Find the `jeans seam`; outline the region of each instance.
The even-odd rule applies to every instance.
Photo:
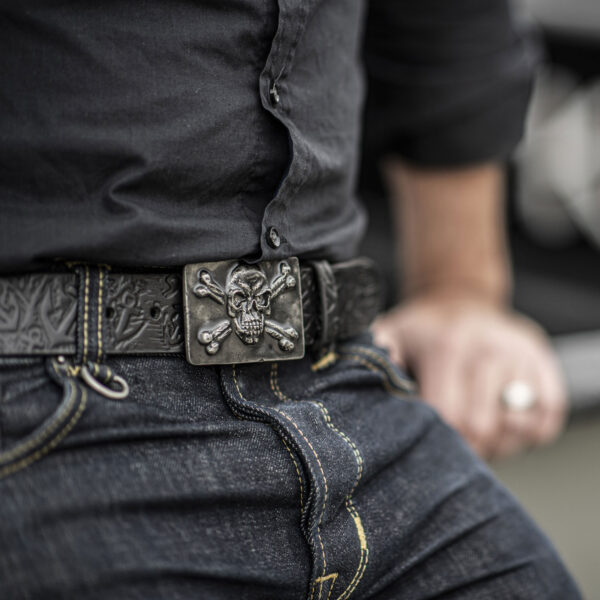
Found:
[[[273,409],[280,414],[292,424],[307,444],[315,457],[324,482],[324,497],[317,525],[317,535],[321,551],[323,568],[322,569],[322,574],[325,575],[327,564],[325,552],[320,530],[322,520],[326,507],[328,496],[328,486],[327,481],[322,464],[314,448],[308,439],[296,423],[284,412],[276,408]],[[314,585],[309,598],[312,600],[314,594]]]
[[[30,448],[34,446],[45,438],[52,434],[55,429],[59,428],[66,419],[75,403],[75,395],[71,393],[66,407],[65,408],[64,415],[49,426],[41,431],[33,438],[26,442],[17,445],[13,448],[0,455],[0,463],[9,461],[19,454],[27,452]]]
[[[104,270],[100,266],[98,274],[99,279],[98,286],[98,305],[97,309],[98,313],[97,318],[97,332],[98,344],[96,361],[99,362],[102,360],[102,318],[103,308],[102,304],[103,294],[103,290]]]
[[[90,278],[89,267],[85,264],[85,279],[84,302],[83,332],[83,341],[84,345],[82,362],[84,365],[87,361],[89,337],[88,332],[88,323],[89,301],[89,290]]]
[[[359,540],[360,550],[360,557],[358,566],[352,579],[345,590],[339,595],[337,600],[344,600],[350,597],[357,587],[365,573],[369,558],[369,551],[362,521],[352,500],[352,496],[358,485],[362,476],[363,470],[363,458],[354,441],[349,438],[347,434],[343,432],[333,424],[329,412],[323,404],[323,402],[314,402],[320,409],[324,417],[327,426],[343,440],[351,449],[355,459],[357,467],[357,474],[353,486],[345,498],[345,505],[348,512],[354,522]],[[332,584],[328,598],[331,593]]]
[[[330,600],[333,589],[334,589],[335,583],[339,575],[338,571],[325,576],[317,578],[316,582],[318,582],[320,586],[319,599],[322,595],[322,586],[325,581],[332,580],[326,600]]]
[[[75,403],[78,388],[81,392],[81,399],[78,408],[69,421],[63,428],[58,431],[54,437],[45,443],[45,445],[30,455],[26,455],[16,463],[0,469],[0,479],[15,473],[27,467],[47,454],[61,442],[72,429],[80,418],[87,404],[87,395],[85,389],[80,388],[71,382],[67,382],[71,387],[69,406],[69,410]],[[0,456],[0,460],[9,460],[14,457],[14,452],[17,450],[25,451],[24,447],[19,448],[14,448],[11,452],[13,457]],[[57,427],[55,423],[51,429],[46,430],[40,434],[48,434]],[[33,441],[39,441],[40,437],[38,436],[35,440],[31,440],[25,445],[29,448]],[[70,411],[65,411],[67,415]],[[63,424],[65,419],[62,419]]]
[[[312,445],[305,435],[292,418],[282,411],[274,407],[270,409],[281,416],[293,425],[310,449],[315,457],[324,482],[324,498],[322,507],[317,524],[317,534],[321,551],[323,566],[322,574],[325,574],[327,563],[323,544],[320,533],[320,526],[325,509],[328,495],[328,486],[326,477],[321,463],[317,453]],[[232,377],[235,388],[240,399],[246,403],[250,402],[243,396],[240,388],[235,363],[232,367]],[[248,407],[249,415],[245,418],[260,421],[257,414],[268,415],[267,411],[259,411]],[[315,473],[308,462],[307,467],[311,474],[312,478],[316,481]],[[313,535],[311,530],[309,542],[314,545]],[[314,583],[311,590],[310,600],[314,597]]]
[[[278,381],[278,363],[274,362],[271,366],[270,375],[270,385],[271,389],[277,398],[284,402],[292,400],[281,391]],[[301,517],[304,513],[303,492],[303,483],[299,465],[291,449],[285,440],[281,439],[292,460],[295,468],[299,483],[300,493],[300,501]]]
[[[381,356],[371,349],[358,346],[353,346],[349,345],[344,347],[351,352],[340,352],[340,356],[344,355],[349,356],[358,356],[365,355],[377,364],[382,371],[386,374],[392,385],[403,391],[407,391],[410,383],[401,379],[385,361]]]
[[[326,574],[327,562],[324,547],[320,531],[320,527],[325,510],[328,497],[328,484],[321,461],[313,446],[299,427],[286,413],[274,407],[273,410],[280,414],[292,424],[309,447],[315,457],[319,469],[324,482],[324,497],[322,506],[317,525],[317,535],[321,551],[322,569],[322,576]],[[277,372],[277,366],[271,366],[270,378],[271,388],[276,397],[283,401],[287,401],[291,400],[281,390],[278,383]],[[310,600],[314,598],[314,590],[317,579],[311,588]],[[237,388],[237,379],[235,382]],[[319,593],[319,600],[321,596]]]
[[[339,353],[340,358],[346,358],[357,362],[361,364],[371,371],[380,375],[383,377],[383,386],[385,390],[394,396],[404,398],[406,394],[406,390],[402,389],[399,389],[390,381],[388,372],[383,369],[381,365],[376,364],[357,354],[349,353]]]
[[[286,449],[294,465],[299,484],[300,504],[300,511],[302,516],[304,512],[303,495],[303,484],[301,475],[298,463],[290,447],[286,441],[282,439],[282,442]]]

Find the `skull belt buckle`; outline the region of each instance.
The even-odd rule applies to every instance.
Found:
[[[189,363],[196,365],[232,364],[287,360],[303,358],[305,352],[300,269],[298,258],[292,257],[284,260],[264,261],[257,264],[249,264],[236,260],[192,264],[184,266],[183,287],[186,356]]]

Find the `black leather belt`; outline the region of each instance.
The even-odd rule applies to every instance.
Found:
[[[220,364],[292,359],[302,357],[306,349],[326,348],[335,341],[353,337],[368,327],[380,307],[379,276],[372,262],[363,258],[336,264],[320,261],[301,263],[294,257],[278,261],[266,261],[252,265],[237,261],[225,261],[187,265],[182,274],[161,272],[141,273],[106,272],[101,314],[104,350],[107,354],[171,354],[184,353],[192,364]],[[74,272],[62,273],[36,273],[0,278],[0,355],[70,355],[75,353],[78,279]]]

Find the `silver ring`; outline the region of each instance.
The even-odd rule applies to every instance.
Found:
[[[515,380],[508,383],[503,389],[501,395],[501,403],[508,409],[516,411],[525,411],[534,407],[537,400],[535,392],[531,385],[521,380]]]

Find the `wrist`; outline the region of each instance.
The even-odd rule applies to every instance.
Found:
[[[449,274],[432,278],[422,278],[406,282],[403,289],[404,293],[404,299],[409,301],[417,297],[433,297],[437,298],[471,300],[503,308],[508,306],[512,292],[511,278],[506,274],[489,272],[484,274],[480,273],[475,276],[467,274]]]

